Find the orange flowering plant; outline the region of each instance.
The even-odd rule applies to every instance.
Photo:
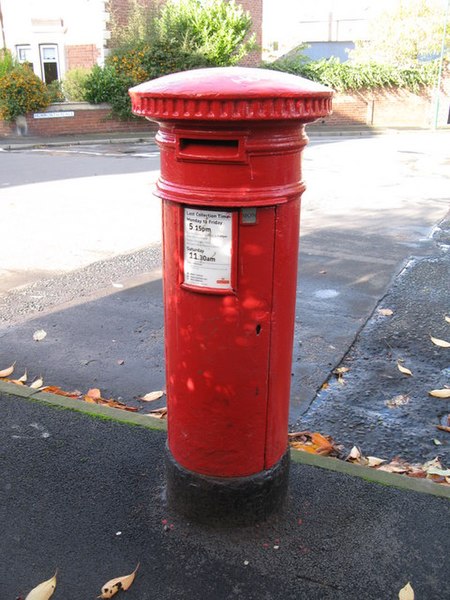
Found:
[[[19,116],[24,115],[32,111],[39,111],[47,107],[50,103],[51,99],[46,86],[34,73],[29,67],[20,65],[15,67],[0,77],[0,118],[4,120],[12,122]]]

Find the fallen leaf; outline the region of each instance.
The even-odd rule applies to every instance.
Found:
[[[14,362],[11,366],[1,371],[0,372],[0,378],[5,378],[12,374],[16,363]]]
[[[102,588],[102,594],[97,598],[110,598],[116,594],[120,590],[128,590],[135,578],[136,573],[139,567],[139,562],[135,569],[131,574],[113,579],[107,582]]]
[[[290,444],[292,448],[314,454],[323,455],[328,455],[335,449],[333,443],[323,435],[317,432],[311,432],[307,431],[305,432],[299,432],[296,434],[290,434],[291,443]]]
[[[339,376],[340,376],[349,371],[350,369],[347,367],[339,367],[335,369],[334,369],[333,373]]]
[[[50,579],[41,583],[30,591],[24,600],[48,600],[52,595],[56,587],[56,578],[57,572],[55,572],[55,575]]]
[[[159,399],[164,395],[164,391],[159,390],[161,391],[155,391],[148,393],[142,397],[138,399],[145,402],[151,402]]]
[[[26,369],[24,373],[17,381],[19,382],[26,383],[27,381],[27,372]]]
[[[33,337],[34,340],[40,342],[38,341],[42,341],[47,335],[46,331],[41,329],[34,332]]]
[[[391,316],[393,315],[393,311],[394,310],[386,308],[388,309],[378,309],[378,313],[383,316]]]
[[[43,385],[43,379],[41,375],[40,377],[33,382],[29,387],[33,389],[38,389],[42,387]]]
[[[129,406],[117,400],[111,399],[106,399],[100,398],[98,401],[99,404],[101,404],[109,406],[113,408],[117,408],[123,410],[133,412],[138,412],[140,408]]]
[[[421,469],[414,469],[410,471],[406,471],[406,475],[411,478],[420,478],[424,479],[427,477],[427,473]]]
[[[442,431],[445,431],[449,433],[450,433],[450,426],[447,426],[437,425],[436,428]]]
[[[398,596],[400,600],[414,600],[415,597],[413,588],[412,587],[409,582],[400,590],[400,591]]]
[[[407,405],[410,401],[410,397],[406,395],[398,395],[385,402],[385,405],[390,408],[395,408],[401,406]]]
[[[444,318],[446,322],[450,323],[450,316],[445,316]]]
[[[41,391],[43,391],[66,397],[77,398],[81,395],[79,391],[67,392],[61,389],[60,387],[56,386],[44,386]]]
[[[167,407],[162,407],[164,408],[157,409],[149,412],[147,415],[152,417],[162,419],[166,417],[167,415]]]
[[[432,468],[442,468],[442,465],[440,461],[438,456],[435,457],[435,458],[428,461],[423,464],[423,468],[426,472],[427,471]]]
[[[439,389],[431,390],[431,391],[427,393],[431,396],[444,399],[449,398],[450,398],[450,388],[442,388],[444,389]]]
[[[345,383],[343,377],[343,375],[349,371],[349,367],[339,367],[335,369],[334,368],[333,372],[336,376],[339,384],[344,385]]]
[[[83,398],[85,402],[90,403],[97,403],[97,400],[85,394]]]
[[[386,465],[381,465],[378,469],[378,470],[393,473],[406,473],[408,470],[408,466],[404,464],[401,464],[395,461],[392,461],[392,462]]]
[[[446,348],[450,348],[450,342],[430,336],[432,343],[440,347]]]
[[[117,364],[120,365],[124,365],[125,361],[122,359],[118,360],[117,359]]]
[[[412,376],[413,375],[411,371],[407,368],[403,366],[398,362],[397,361],[397,366],[399,371],[404,374],[410,376]]]
[[[377,467],[379,466],[386,461],[385,459],[381,459],[377,457],[369,456],[367,458],[367,466],[370,467]]]
[[[353,446],[348,456],[347,460],[352,460],[359,461],[361,458],[361,453],[359,449],[355,446]]]
[[[93,403],[132,412],[138,412],[139,408],[126,405],[125,403],[119,401],[112,398],[106,399],[101,396],[101,391],[97,388],[93,388],[88,390],[87,394],[83,396],[83,400],[88,403]]]
[[[436,467],[432,467],[427,470],[427,474],[430,475],[437,475],[443,477],[450,477],[450,469],[444,469]]]
[[[438,445],[436,446],[442,445],[442,443],[439,439],[435,438],[434,437],[433,441],[435,445]]]

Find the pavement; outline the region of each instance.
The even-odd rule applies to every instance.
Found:
[[[293,452],[288,499],[282,511],[262,524],[233,528],[199,525],[173,514],[165,502],[163,455],[165,432],[149,428],[148,417],[86,404],[75,410],[76,401],[39,393],[30,398],[20,397],[5,384],[0,384],[2,501],[0,510],[2,519],[0,598],[23,598],[29,590],[58,571],[58,584],[52,599],[95,598],[106,581],[131,572],[139,561],[140,567],[135,581],[124,597],[130,600],[212,598],[219,600],[285,600],[303,598],[310,600],[373,600],[397,598],[400,590],[410,581],[417,597],[429,600],[448,598],[448,568],[450,508],[448,489],[426,481],[414,480],[300,452]],[[342,467],[354,468],[350,474],[342,471]],[[315,465],[304,462],[316,458]],[[376,473],[384,479],[374,481]]]
[[[288,502],[281,513],[256,526],[233,528],[199,526],[172,513],[164,498],[164,424],[143,414],[127,413],[0,382],[2,515],[0,598],[23,598],[33,586],[50,577],[58,567],[58,586],[52,598],[94,598],[108,579],[129,573],[140,562],[136,581],[126,593],[128,599],[202,598],[250,600],[259,599],[397,599],[400,589],[410,582],[418,599],[450,598],[447,573],[450,546],[450,487],[293,451]],[[336,338],[343,337],[338,353],[330,349],[312,388],[325,381],[317,396],[313,393],[295,427],[316,429],[349,446],[357,443],[367,454],[404,457],[423,460],[437,455],[449,462],[449,433],[436,429],[450,412],[449,401],[428,397],[429,389],[450,385],[448,349],[434,346],[429,335],[449,340],[450,325],[443,318],[449,314],[448,281],[450,280],[450,219],[436,215],[445,215],[449,195],[419,214],[424,222],[435,222],[431,232],[416,246],[408,236],[404,245],[391,242],[395,258],[384,272],[383,253],[369,257],[380,282],[368,291],[346,297],[345,290],[365,276],[357,245],[351,258],[352,277],[339,282],[334,271],[321,275],[327,282],[318,290],[307,275],[317,277],[316,244],[322,243],[329,223],[321,222],[322,241],[308,228],[308,219],[318,219],[315,210],[305,214],[307,234],[310,236],[301,277],[306,298],[299,296],[302,311],[296,325],[296,349],[308,344],[308,339],[299,337],[307,310],[317,313],[325,328],[337,330]],[[139,390],[141,393],[164,387],[162,304],[157,300],[161,284],[156,260],[149,271],[132,273],[125,287],[82,297],[81,302],[71,294],[66,303],[50,306],[32,321],[25,302],[23,319],[0,332],[2,367],[6,358],[19,351],[20,366],[31,365],[35,374],[44,373],[48,381],[68,389],[81,381],[75,362],[84,370],[83,381],[102,387],[106,377],[115,398],[123,394],[126,401]],[[138,381],[131,395],[122,387],[128,363],[136,365],[133,373],[151,371],[151,380]],[[334,290],[343,298],[343,323],[327,319],[328,304]],[[96,346],[103,346],[109,365],[106,374],[98,368]],[[293,395],[299,395],[298,349],[294,353]],[[334,198],[323,194],[330,220],[336,217]],[[32,341],[32,332],[43,327],[49,333],[43,343]],[[87,267],[108,281],[107,263]],[[327,237],[330,270],[340,267],[333,262],[333,237]],[[340,383],[330,371],[339,365],[348,367]],[[398,360],[411,369],[412,378],[397,371]],[[6,296],[16,301],[30,286]],[[306,362],[313,359],[314,339],[308,347]],[[409,400],[390,406],[389,401],[401,395]],[[342,238],[352,235],[351,227],[341,230]],[[387,308],[393,313],[385,317],[377,309]],[[47,143],[44,139],[30,142],[35,147]],[[131,336],[133,350],[122,341]],[[404,423],[415,423],[406,433]],[[335,165],[337,186],[340,165]],[[12,140],[1,140],[4,149]]]

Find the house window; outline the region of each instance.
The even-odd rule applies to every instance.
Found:
[[[40,45],[40,54],[42,73],[43,77],[43,81],[47,84],[59,79],[58,52],[57,45]]]
[[[17,45],[16,48],[16,54],[18,62],[22,64],[26,64],[30,65],[31,69],[33,69],[33,64],[31,58],[31,46],[29,45]]]

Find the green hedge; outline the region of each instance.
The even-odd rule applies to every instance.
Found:
[[[296,57],[289,57],[262,65],[266,68],[292,73],[331,87],[339,92],[370,90],[386,88],[404,88],[417,93],[424,87],[433,87],[436,82],[438,70],[438,61],[432,61],[421,64],[413,68],[405,68],[373,62],[365,63],[340,62],[337,58],[324,59],[319,61],[309,61]]]

